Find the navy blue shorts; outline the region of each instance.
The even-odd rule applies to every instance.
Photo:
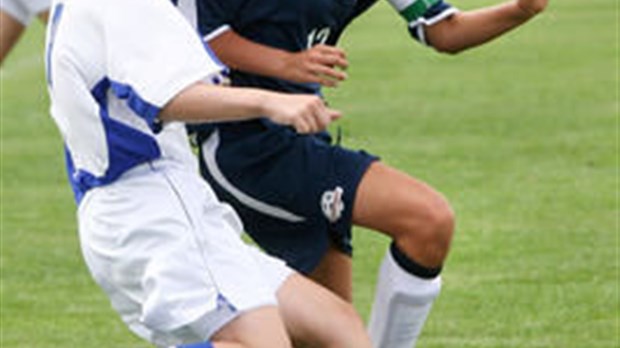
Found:
[[[363,151],[352,151],[332,144],[328,134],[300,135],[288,127],[276,125],[266,120],[228,123],[199,132],[201,174],[211,185],[220,199],[232,205],[242,218],[246,231],[265,251],[286,261],[293,269],[306,274],[315,269],[331,244],[350,256],[352,252],[351,237],[353,203],[360,180],[372,162],[378,158]]]

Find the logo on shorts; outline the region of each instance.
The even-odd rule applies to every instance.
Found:
[[[341,218],[345,206],[342,198],[343,190],[339,185],[333,190],[324,192],[321,198],[321,205],[322,211],[326,218],[332,223],[334,223]]]

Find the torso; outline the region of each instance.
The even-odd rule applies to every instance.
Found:
[[[273,47],[293,52],[301,51],[318,44],[326,44],[335,45],[338,39],[345,28],[353,19],[374,4],[377,0],[250,0],[243,2],[242,9],[235,14],[233,22],[229,24],[235,32],[252,41]],[[316,94],[320,93],[320,86],[316,84],[301,84],[246,73],[238,71],[232,71],[233,86],[248,86],[293,93],[307,93]],[[198,1],[198,20],[200,24],[200,1]]]

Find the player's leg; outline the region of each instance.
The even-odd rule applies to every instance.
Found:
[[[277,307],[273,306],[267,306],[249,311],[240,315],[220,329],[217,333],[212,336],[209,342],[196,343],[177,346],[176,348],[285,348],[291,348],[291,342],[289,338]]]
[[[326,289],[299,275],[295,274],[289,277],[277,294],[281,314],[295,347],[348,348],[371,348],[371,343],[361,319],[350,303],[345,301]]]
[[[274,307],[263,307],[241,315],[226,325],[212,337],[212,343],[180,346],[176,348],[269,348],[290,347],[289,335],[293,339],[294,347],[349,348],[371,348],[371,343],[360,318],[351,305],[327,290],[307,279],[297,274],[291,274],[277,292],[279,311]]]
[[[3,10],[0,10],[0,65],[18,40],[22,33],[25,27],[21,22]]]
[[[202,342],[203,347],[228,348],[292,348],[277,308],[276,291],[292,272],[280,261],[269,258],[272,272],[264,272],[259,258],[252,255],[258,251],[245,245],[240,237],[241,225],[232,208],[218,202],[214,195],[192,171],[188,172],[171,165],[151,163],[134,168],[127,176],[113,184],[91,192],[80,206],[80,236],[84,258],[95,280],[107,293],[114,308],[133,332],[160,348]]]
[[[276,348],[289,348],[292,346],[281,317],[278,308],[274,306],[265,306],[242,314],[218,331],[212,338],[214,344],[214,348]],[[228,342],[235,342],[235,346],[234,344]]]
[[[352,263],[351,256],[343,252],[336,247],[331,245],[316,268],[309,274],[309,277],[323,286],[329,289],[341,298],[352,303]]]
[[[385,233],[394,239],[399,249],[406,255],[414,259],[423,267],[433,269],[441,266],[447,255],[454,227],[453,211],[444,197],[428,185],[409,176],[380,162],[374,162],[363,177],[357,192],[353,216],[354,224],[362,226]]]
[[[379,162],[375,162],[369,167],[358,188],[353,215],[353,223],[388,234],[394,240],[381,266],[369,327],[369,331],[375,347],[380,348],[411,348],[417,339],[435,298],[439,294],[441,281],[439,274],[449,249],[454,227],[453,212],[447,201],[438,193],[429,186],[403,173],[389,167]]]

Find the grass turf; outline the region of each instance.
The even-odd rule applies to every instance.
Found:
[[[618,5],[610,0],[554,0],[546,13],[528,25],[492,44],[453,57],[440,55],[410,42],[402,21],[383,3],[353,24],[342,40],[350,59],[349,80],[336,90],[326,92],[332,105],[345,111],[346,117],[340,122],[345,146],[363,148],[380,155],[384,161],[432,184],[450,199],[458,216],[458,229],[444,274],[444,289],[434,308],[418,348],[540,347],[559,348],[619,347],[618,252]],[[93,284],[81,260],[75,228],[75,209],[65,177],[61,142],[49,115],[43,72],[41,26],[34,25],[2,67],[0,80],[1,168],[1,347],[148,347],[125,329],[100,290]],[[368,316],[377,269],[388,239],[362,229],[355,229],[355,305],[364,317]],[[496,2],[474,0],[462,4],[462,8],[474,8]]]

